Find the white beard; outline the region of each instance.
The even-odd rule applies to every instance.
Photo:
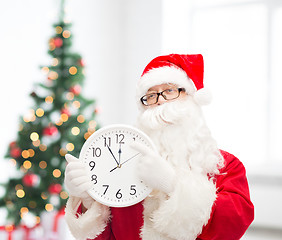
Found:
[[[219,173],[218,169],[223,166],[223,159],[218,149],[217,145],[210,132],[206,124],[200,107],[196,104],[191,96],[189,96],[184,100],[178,100],[147,109],[138,116],[137,126],[147,134],[153,141],[162,157],[166,159],[176,168],[186,168],[203,173],[212,175]]]

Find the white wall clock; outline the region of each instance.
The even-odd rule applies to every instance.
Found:
[[[102,204],[112,207],[125,207],[133,205],[141,201],[147,197],[152,190],[139,179],[136,174],[137,169],[136,165],[139,159],[140,153],[130,148],[130,144],[135,141],[145,145],[153,149],[155,149],[154,145],[150,138],[144,133],[136,128],[128,125],[115,124],[99,129],[89,137],[82,147],[80,154],[79,159],[85,163],[92,183],[92,187],[88,192],[91,197]]]

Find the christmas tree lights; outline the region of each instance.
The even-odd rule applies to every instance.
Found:
[[[34,224],[39,224],[41,215],[45,211],[51,212],[55,210],[60,211],[65,205],[68,195],[63,186],[64,172],[66,163],[64,157],[68,153],[78,156],[81,148],[85,140],[99,127],[96,121],[94,120],[97,113],[93,100],[86,99],[82,94],[82,88],[84,80],[84,62],[82,58],[79,54],[71,52],[72,38],[71,23],[64,21],[63,11],[59,22],[54,25],[54,34],[48,41],[49,48],[48,53],[51,58],[50,65],[41,67],[42,74],[46,77],[46,82],[37,84],[35,89],[30,95],[34,101],[34,107],[28,110],[26,115],[21,117],[17,139],[8,146],[6,157],[17,172],[16,176],[11,178],[4,184],[5,194],[0,197],[0,206],[6,208],[8,212],[7,224],[4,229],[10,232],[14,230],[14,226],[18,226],[24,222],[25,217],[31,214],[34,219]]]

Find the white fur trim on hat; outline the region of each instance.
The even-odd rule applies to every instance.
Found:
[[[200,105],[207,105],[211,103],[212,99],[212,95],[211,91],[205,88],[202,88],[195,92],[195,93],[193,97],[196,103],[198,103]]]
[[[193,94],[196,90],[193,81],[189,79],[185,71],[179,68],[171,66],[163,66],[165,67],[154,68],[150,70],[142,76],[137,84],[137,97],[141,98],[151,87],[162,84],[169,83],[175,84],[186,89],[186,90],[189,94]]]

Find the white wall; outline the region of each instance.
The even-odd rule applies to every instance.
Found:
[[[101,124],[122,123],[134,124],[136,113],[135,90],[135,85],[145,66],[151,58],[159,54],[161,49],[161,0],[154,1],[122,0],[118,1],[108,0],[104,1],[96,1],[93,3],[82,4],[78,1],[71,1],[70,14],[74,23],[76,47],[86,59],[87,67],[87,79],[85,93],[90,97],[95,97],[98,101],[101,112],[100,116]]]
[[[33,88],[33,83],[43,81],[43,76],[40,71],[39,66],[48,63],[47,51],[48,47],[48,38],[51,34],[52,29],[51,24],[54,20],[55,8],[55,1],[41,1],[29,0],[25,1],[15,0],[11,1],[1,1],[0,28],[1,33],[0,44],[1,48],[0,67],[1,90],[0,99],[1,108],[0,119],[0,129],[1,133],[0,140],[0,161],[4,164],[3,157],[6,152],[9,143],[16,138],[19,125],[19,117],[27,112],[32,105],[31,99],[29,96]],[[9,166],[7,165],[1,165],[0,181],[5,179],[9,173]]]
[[[102,125],[106,125],[110,123],[123,123],[134,124],[136,114],[135,85],[145,66],[152,58],[160,54],[161,48],[161,0],[152,1],[148,0],[118,0],[84,0],[80,1],[70,0],[67,3],[67,15],[73,24],[72,30],[73,36],[73,50],[81,54],[85,61],[86,67],[86,77],[85,86],[83,90],[87,97],[96,99],[100,109],[99,120]],[[53,33],[52,23],[56,23],[60,1],[56,0],[43,0],[39,1],[33,0],[22,1],[18,0],[11,0],[1,4],[0,26],[1,36],[0,40],[1,52],[0,65],[2,89],[0,100],[2,107],[0,122],[1,131],[0,146],[0,152],[1,160],[6,151],[8,143],[16,138],[19,116],[25,114],[32,105],[29,95],[33,88],[33,84],[45,81],[44,75],[40,71],[39,66],[50,65],[50,60],[48,54],[48,40]]]

